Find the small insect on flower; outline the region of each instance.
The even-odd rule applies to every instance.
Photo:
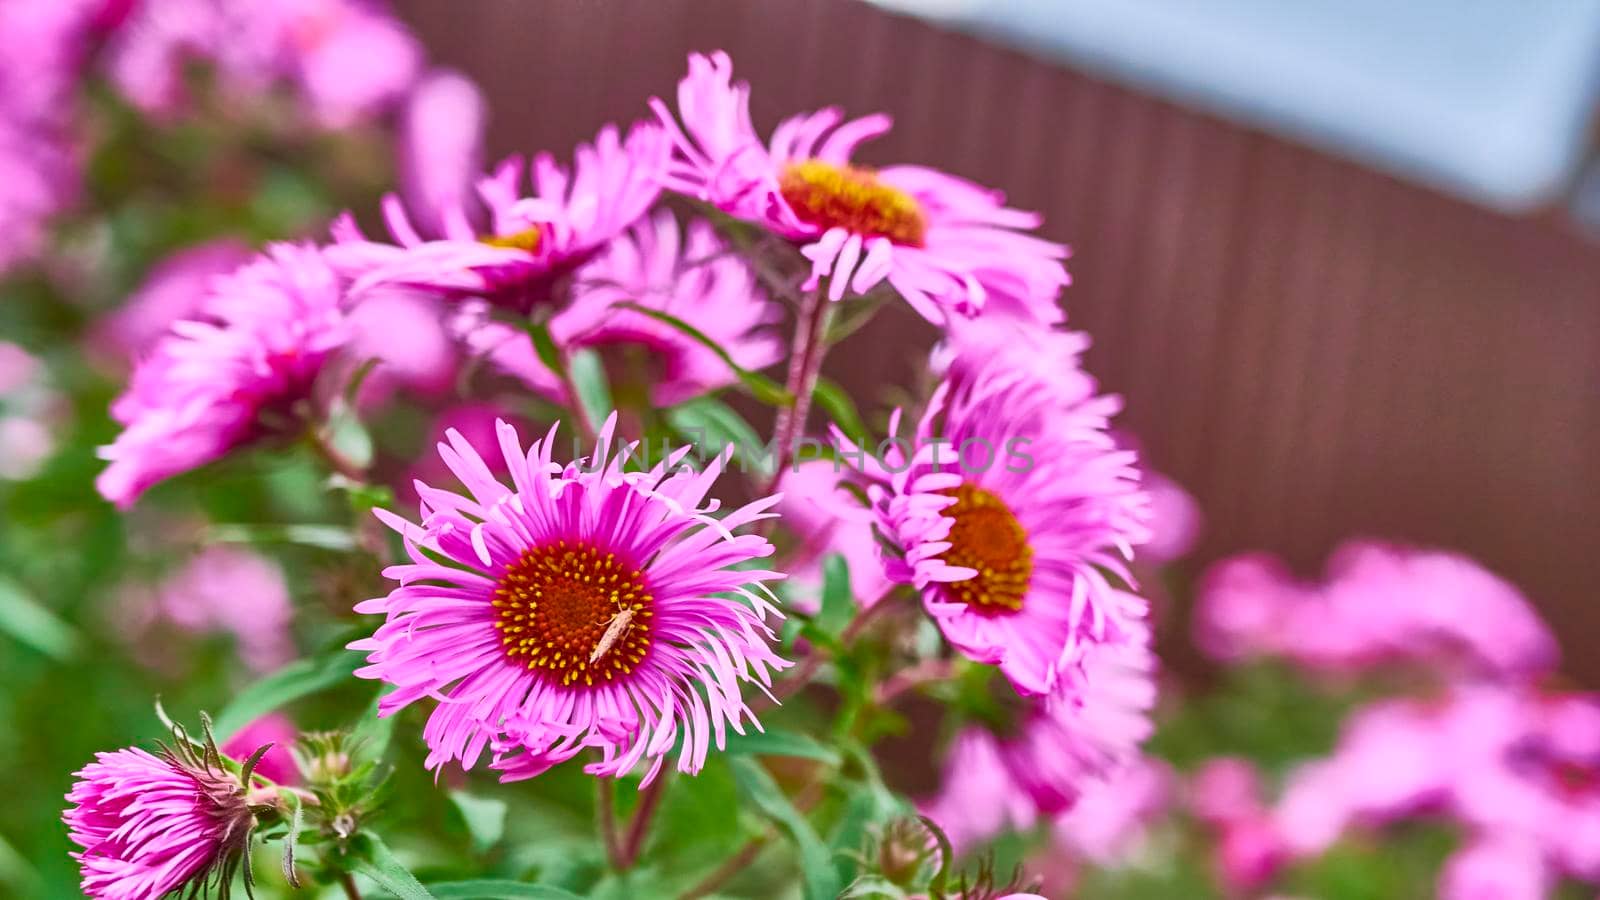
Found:
[[[634,608],[623,608],[608,621],[606,630],[601,637],[592,651],[588,661],[591,665],[601,659],[630,628],[635,612]]]

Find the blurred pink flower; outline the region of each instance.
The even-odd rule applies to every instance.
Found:
[[[1239,758],[1223,757],[1207,761],[1193,777],[1188,787],[1188,801],[1191,811],[1212,833],[1214,840],[1213,865],[1222,884],[1235,894],[1254,892],[1272,879],[1289,857],[1289,851],[1277,821],[1267,806],[1258,772],[1253,763]]]
[[[1467,558],[1446,552],[1413,550],[1372,542],[1351,542],[1331,556],[1322,584],[1300,582],[1280,563],[1263,555],[1242,556],[1216,564],[1204,579],[1196,612],[1196,642],[1212,657],[1230,661],[1258,655],[1281,655],[1312,669],[1357,672],[1383,662],[1412,661],[1442,668],[1528,678],[1552,670],[1560,656],[1554,637],[1525,598],[1514,587]]]
[[[1150,827],[1169,812],[1173,798],[1174,776],[1167,764],[1141,755],[1131,763],[1114,771],[1103,781],[1086,784],[1074,808],[1056,818],[1053,824],[1054,846],[1076,857],[1100,865],[1115,866],[1129,862],[1145,848]]]
[[[1186,792],[1187,804],[1196,818],[1205,823],[1215,825],[1258,814],[1265,808],[1264,794],[1259,773],[1253,762],[1239,757],[1218,757],[1207,761],[1190,777]]]
[[[0,415],[0,478],[15,480],[28,478],[35,474],[55,450],[56,440],[48,425],[39,418],[27,415]]]
[[[20,345],[0,340],[0,399],[20,390],[33,381],[40,371],[39,360]]]
[[[175,114],[191,101],[185,94],[186,70],[196,62],[211,65],[226,99],[250,101],[281,83],[293,85],[311,118],[326,127],[343,127],[377,114],[399,99],[418,76],[422,60],[421,46],[379,0],[279,0],[267,4],[245,0],[143,0],[119,32],[111,48],[110,68],[114,81],[131,102],[152,113]]]
[[[466,403],[446,408],[435,417],[423,446],[425,450],[446,443],[451,432],[457,433],[482,459],[496,477],[506,474],[508,470],[503,456],[497,452],[498,442],[497,421],[517,421],[501,407],[490,403]],[[450,468],[438,453],[424,451],[410,466],[402,483],[397,486],[396,496],[405,503],[413,503],[420,500],[416,492],[418,483],[438,486],[459,484]]]
[[[159,586],[156,596],[159,615],[183,629],[197,633],[222,632],[234,636],[241,659],[251,668],[263,673],[293,660],[295,652],[291,631],[293,607],[283,572],[277,564],[252,553],[225,544],[205,548]]]
[[[1554,879],[1538,847],[1530,841],[1503,837],[1475,838],[1448,859],[1442,872],[1439,896],[1442,900],[1545,900],[1554,886]]]
[[[1070,686],[1048,697],[1027,701],[1014,727],[1002,736],[982,726],[969,726],[959,734],[946,761],[940,793],[920,807],[945,830],[958,849],[968,849],[1007,830],[1027,830],[1038,821],[1069,812],[1085,792],[1138,763],[1138,747],[1154,730],[1149,716],[1155,700],[1155,658],[1149,647],[1149,633],[1132,613],[1122,631],[1126,640],[1095,644],[1087,652]],[[1129,604],[1141,603],[1130,595],[1122,595]]]
[[[461,216],[470,220],[476,212],[473,182],[482,170],[484,133],[488,113],[484,96],[472,80],[453,70],[436,69],[420,80],[407,101],[402,117],[399,150],[400,193],[418,233],[437,237],[447,233],[446,217]]]
[[[36,258],[44,248],[51,218],[76,200],[79,188],[80,152],[73,118],[82,68],[94,33],[113,24],[122,4],[114,0],[9,0],[0,3],[0,235],[0,273]]]
[[[174,252],[154,267],[137,290],[116,310],[99,323],[96,333],[97,341],[112,348],[121,356],[136,357],[143,354],[178,321],[194,317],[199,311],[213,281],[239,268],[251,258],[253,252],[243,242],[232,238],[220,238]]]
[[[214,280],[196,320],[179,322],[136,367],[127,391],[112,404],[112,417],[125,427],[112,444],[101,449],[101,456],[111,462],[95,481],[101,494],[121,507],[128,507],[152,484],[222,457],[235,448],[267,435],[303,427],[295,405],[310,396],[313,384],[329,356],[347,341],[350,334],[338,280],[316,247],[280,243],[234,273]]]
[[[380,404],[401,386],[429,395],[444,393],[455,384],[460,355],[457,343],[446,327],[444,302],[431,294],[402,288],[372,290],[349,310],[350,339],[342,354],[344,364],[351,369],[370,360],[378,361],[362,384],[358,400],[363,407]]]
[[[273,745],[261,758],[254,771],[277,785],[296,785],[301,779],[291,749],[298,738],[298,730],[286,715],[274,712],[255,719],[221,744],[220,749],[224,755],[239,760],[246,760],[261,746],[268,744]]]
[[[872,169],[850,161],[858,144],[889,131],[890,117],[880,114],[847,121],[835,107],[781,121],[765,146],[750,121],[748,84],[732,81],[732,62],[725,53],[689,56],[689,72],[677,88],[677,119],[666,103],[653,98],[650,105],[672,136],[675,153],[665,186],[713,204],[727,213],[756,222],[795,242],[812,265],[808,289],[828,278],[829,299],[865,293],[886,280],[927,320],[940,324],[987,310],[1050,323],[1062,321],[1056,295],[1069,280],[1061,263],[1067,248],[1027,233],[1040,224],[1038,215],[1004,207],[1001,193],[919,165]]]
[[[1290,849],[1300,856],[1321,852],[1353,825],[1374,826],[1418,814],[1444,816],[1465,826],[1469,833],[1490,842],[1460,864],[1466,871],[1481,872],[1509,859],[1509,848],[1533,846],[1551,872],[1600,883],[1600,698],[1585,694],[1544,694],[1523,686],[1479,684],[1456,687],[1436,701],[1388,701],[1370,706],[1350,721],[1331,757],[1309,763],[1292,775],[1274,815]]]
[[[801,540],[784,563],[790,603],[802,611],[813,612],[819,607],[823,582],[823,561],[833,552],[842,555],[848,568],[852,595],[863,608],[875,604],[892,586],[877,559],[877,542],[872,532],[870,516],[855,500],[837,489],[844,471],[832,460],[804,461],[783,474],[779,487],[783,498],[776,508],[787,528]]]
[[[477,189],[487,213],[487,225],[476,222],[465,208],[436,211],[444,232],[436,236],[420,232],[397,196],[386,196],[382,210],[394,244],[366,239],[348,214],[335,223],[329,255],[343,275],[354,280],[352,293],[358,296],[378,287],[399,285],[454,298],[480,297],[500,306],[523,312],[554,299],[555,287],[645,214],[660,194],[660,179],[670,148],[659,126],[639,123],[623,139],[614,125],[603,128],[593,144],[579,144],[571,172],[544,153],[532,162],[535,196],[523,197],[520,158],[504,160],[490,177],[479,180]]]
[[[717,352],[672,326],[635,311],[615,307],[626,301],[679,318],[708,336],[742,368],[760,370],[783,358],[783,345],[770,326],[781,318],[781,309],[757,287],[753,274],[704,220],[694,220],[683,231],[670,211],[663,210],[632,227],[576,273],[571,302],[549,319],[551,339],[562,349],[637,349],[648,372],[651,404],[665,408],[735,382],[737,376]],[[555,403],[571,403],[559,378],[540,361],[526,332],[509,325],[485,322],[487,309],[462,317],[469,344]]]
[[[1188,555],[1199,541],[1204,529],[1204,516],[1198,502],[1182,485],[1160,472],[1147,469],[1142,482],[1150,497],[1151,509],[1150,539],[1139,548],[1139,560],[1148,562],[1163,563],[1178,560]]]

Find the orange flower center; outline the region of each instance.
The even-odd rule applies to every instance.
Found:
[[[633,672],[650,648],[654,602],[644,583],[642,573],[623,564],[616,556],[585,544],[563,540],[526,550],[501,576],[492,602],[498,614],[496,624],[507,658],[564,685],[606,683]]]
[[[923,209],[911,195],[882,181],[873,169],[855,166],[837,165],[814,159],[786,164],[780,175],[779,185],[782,196],[803,222],[825,229],[839,227],[862,236],[887,238],[897,244],[922,247],[927,227]]]
[[[957,501],[941,512],[955,521],[947,539],[952,545],[941,557],[947,564],[975,569],[978,574],[970,579],[943,585],[949,595],[986,615],[998,615],[1021,610],[1033,570],[1033,553],[1024,528],[1004,501],[992,492],[969,483],[943,492]]]
[[[484,235],[479,238],[479,242],[492,247],[521,250],[525,252],[532,253],[538,249],[541,239],[541,231],[538,225],[533,225],[521,231],[506,235]]]

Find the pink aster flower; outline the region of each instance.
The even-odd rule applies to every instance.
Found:
[[[850,161],[858,144],[889,131],[890,117],[879,114],[845,122],[839,110],[830,108],[784,120],[764,146],[750,121],[748,84],[732,82],[732,63],[724,52],[689,56],[689,75],[678,84],[678,121],[664,102],[653,98],[651,106],[672,136],[675,153],[665,186],[711,203],[730,214],[758,223],[797,244],[812,266],[808,290],[827,278],[829,299],[864,293],[886,280],[927,320],[943,324],[954,315],[971,316],[988,309],[1054,324],[1063,318],[1055,298],[1068,279],[1061,262],[1067,249],[1027,233],[1041,223],[1037,215],[1004,207],[1002,194],[931,169],[911,165],[873,169]]]
[[[757,287],[753,274],[704,221],[695,220],[683,231],[671,213],[664,210],[634,226],[577,273],[570,304],[551,317],[548,328],[555,344],[569,350],[589,348],[623,354],[636,349],[650,373],[651,403],[665,408],[734,382],[736,376],[719,354],[677,329],[640,312],[616,307],[625,302],[673,315],[708,335],[744,369],[760,370],[783,358],[784,347],[769,327],[781,317],[781,310]],[[540,361],[526,333],[508,325],[489,323],[467,329],[469,344],[558,404],[571,403],[559,378]]]
[[[624,472],[624,458],[633,447],[611,447],[615,415],[604,426],[593,458],[564,466],[551,462],[555,428],[524,452],[513,427],[498,425],[499,447],[513,486],[495,480],[483,458],[455,431],[438,449],[467,490],[465,496],[417,484],[422,499],[421,524],[413,524],[382,510],[374,511],[405,538],[412,562],[385,570],[399,585],[388,596],[361,603],[357,612],[386,614],[375,635],[350,645],[370,654],[358,676],[385,680],[397,687],[379,705],[384,716],[427,696],[439,700],[424,729],[430,769],[455,760],[470,769],[489,748],[504,781],[532,777],[592,747],[601,754],[585,771],[615,778],[647,760],[650,780],[679,740],[678,771],[698,772],[712,744],[722,748],[728,728],[743,733],[743,719],[755,720],[741,696],[742,681],[768,687],[772,671],[790,665],[773,654],[766,618],[777,613],[765,584],[782,576],[768,570],[734,568],[773,552],[765,538],[733,531],[765,517],[778,498],[765,498],[713,519],[716,501],[705,498],[726,458],[697,473],[680,465],[689,448],[683,448],[648,472]]]
[[[112,348],[121,356],[133,357],[145,352],[178,321],[192,318],[198,313],[213,280],[234,271],[249,261],[253,253],[243,242],[229,238],[220,238],[173,253],[156,266],[122,306],[99,324],[97,341]]]
[[[1322,583],[1300,582],[1280,563],[1262,555],[1241,557],[1217,564],[1205,578],[1196,615],[1197,643],[1211,655],[1228,660],[1263,654],[1284,656],[1316,670],[1361,670],[1382,662],[1416,661],[1450,670],[1527,677],[1553,670],[1559,654],[1555,639],[1529,602],[1513,586],[1465,557],[1443,552],[1413,550],[1372,542],[1353,542],[1340,548],[1330,559]]]
[[[1016,723],[1003,736],[978,725],[961,732],[947,761],[941,793],[923,808],[944,829],[959,848],[991,839],[1003,830],[1025,830],[1041,819],[1069,812],[1086,791],[1136,763],[1138,747],[1153,731],[1149,715],[1155,699],[1154,658],[1148,645],[1148,630],[1133,616],[1142,615],[1142,601],[1124,593],[1125,641],[1097,644],[1087,652],[1072,688],[1044,698],[1025,701]]]
[[[646,213],[660,194],[660,181],[670,148],[663,130],[651,124],[637,124],[622,138],[614,125],[602,129],[594,144],[579,145],[571,173],[546,153],[535,158],[532,167],[535,196],[522,196],[520,158],[507,159],[476,186],[488,219],[478,223],[463,206],[441,212],[442,233],[421,232],[395,196],[385,197],[383,211],[395,244],[366,240],[348,215],[335,224],[330,256],[343,274],[356,280],[352,292],[359,295],[378,285],[402,285],[454,298],[481,297],[496,305],[523,311],[554,299],[559,284]]]
[[[66,797],[71,805],[63,815],[71,840],[83,849],[72,854],[82,867],[82,892],[97,900],[157,900],[172,891],[230,881],[247,846],[255,818],[238,776],[229,773],[213,750],[202,752],[181,741],[155,755],[135,747],[97,754],[94,762],[75,774],[78,779]]]
[[[300,410],[327,358],[349,338],[339,281],[316,247],[280,243],[231,275],[217,279],[196,320],[179,322],[137,367],[128,390],[112,405],[112,415],[125,429],[100,454],[111,463],[96,481],[101,494],[124,508],[132,504],[151,484],[220,458],[241,445],[290,428],[301,421]]]
[[[912,437],[889,442],[859,464],[880,531],[902,555],[883,555],[888,577],[921,590],[924,606],[950,643],[973,660],[998,665],[1021,694],[1051,694],[1090,644],[1121,640],[1115,609],[1122,601],[1106,572],[1132,585],[1126,562],[1145,537],[1146,497],[1139,491],[1133,453],[1116,449],[1105,429],[1118,401],[1104,397],[1066,403],[1024,369],[1012,368],[1002,356],[962,365],[936,391]],[[854,450],[846,435],[834,435],[841,446]],[[891,435],[898,433],[898,412],[890,422]]]

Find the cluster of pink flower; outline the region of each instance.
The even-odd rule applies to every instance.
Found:
[[[766,327],[782,315],[770,292],[791,290],[801,305],[790,393],[809,396],[822,314],[831,303],[890,288],[945,333],[930,363],[943,379],[915,424],[911,452],[874,460],[837,432],[835,442],[854,467],[830,478],[814,469],[786,473],[789,498],[768,493],[730,512],[710,495],[728,455],[690,468],[685,447],[640,472],[614,413],[601,424],[576,415],[595,447],[588,460],[557,461],[555,427],[528,446],[505,421],[478,443],[447,429],[438,454],[463,491],[416,482],[418,521],[375,510],[401,536],[409,558],[384,570],[398,586],[355,610],[385,617],[372,635],[351,645],[368,655],[357,675],[390,683],[379,713],[434,700],[423,734],[430,768],[488,760],[504,781],[527,778],[586,753],[586,772],[613,778],[643,769],[648,785],[675,750],[677,770],[694,774],[730,731],[758,725],[744,689],[768,692],[789,662],[776,655],[777,571],[755,562],[776,552],[762,525],[783,502],[801,539],[793,570],[804,573],[825,549],[846,549],[863,609],[895,585],[907,586],[957,655],[1002,674],[1014,721],[968,728],[956,742],[936,818],[954,833],[969,828],[963,793],[1002,827],[1062,816],[1098,782],[1135,765],[1156,693],[1149,627],[1127,563],[1149,535],[1150,507],[1131,451],[1119,449],[1108,428],[1118,407],[1077,364],[1086,338],[1060,330],[1065,248],[1032,235],[1038,217],[1005,207],[997,193],[920,166],[869,168],[850,161],[856,145],[890,128],[884,115],[846,121],[833,109],[788,118],[763,142],[750,121],[748,85],[734,82],[726,55],[693,56],[674,108],[653,100],[656,120],[602,131],[565,166],[545,154],[532,160],[532,194],[523,192],[521,161],[508,160],[468,191],[460,161],[473,142],[437,149],[428,123],[457,114],[459,104],[419,94],[407,195],[384,202],[388,239],[365,236],[348,215],[334,225],[331,244],[280,244],[220,278],[141,360],[113,414],[123,426],[98,485],[107,498],[127,507],[152,484],[270,439],[319,429],[335,382],[369,349],[403,369],[388,303],[423,311],[451,359],[478,357],[557,404],[578,405],[563,359],[583,348],[634,345],[654,358],[649,403],[673,404],[734,382],[739,370],[778,362],[783,349]],[[791,285],[768,276],[708,222],[657,207],[668,192],[753,227],[801,263]],[[953,469],[925,451],[971,440],[997,447],[1028,440],[1036,466]],[[139,815],[88,790],[70,819]],[[132,860],[138,845],[108,840],[84,851]],[[1093,842],[1091,826],[1063,819],[1063,828]],[[878,536],[886,545],[869,560],[858,551]],[[181,884],[180,866],[155,859]],[[534,320],[555,349],[537,345]],[[114,767],[87,775],[115,781]]]
[[[1399,664],[1438,683],[1425,698],[1381,700],[1361,709],[1348,720],[1331,756],[1303,763],[1290,773],[1275,804],[1268,801],[1257,773],[1244,760],[1217,761],[1201,773],[1195,784],[1194,809],[1217,834],[1218,864],[1225,881],[1244,891],[1257,889],[1293,860],[1317,856],[1354,829],[1375,829],[1403,819],[1434,818],[1456,823],[1468,837],[1441,874],[1440,895],[1451,899],[1545,897],[1561,877],[1600,882],[1600,698],[1584,693],[1548,691],[1535,685],[1554,671],[1559,653],[1553,636],[1527,601],[1510,585],[1464,557],[1356,542],[1334,553],[1323,584],[1300,583],[1275,561],[1254,555],[1218,563],[1203,585],[1195,622],[1197,643],[1219,660],[1230,662],[1263,655],[1284,658],[1319,676],[1350,679]]]
[[[75,200],[90,129],[80,119],[87,74],[102,74],[126,103],[169,119],[191,108],[187,92],[196,63],[205,64],[229,102],[259,96],[287,84],[306,120],[332,128],[375,115],[405,95],[418,76],[423,59],[420,45],[384,8],[381,0],[289,0],[264,4],[250,0],[3,0],[0,4],[0,226],[8,238],[0,250],[0,272],[35,258],[43,247],[51,219]]]

